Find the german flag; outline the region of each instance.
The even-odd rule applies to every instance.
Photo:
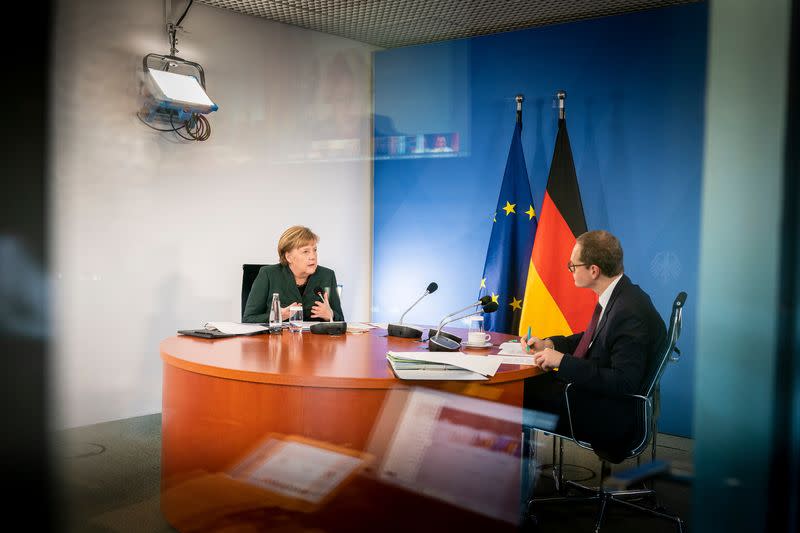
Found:
[[[567,335],[582,331],[590,320],[598,297],[591,291],[575,287],[572,275],[566,268],[577,237],[587,230],[565,119],[561,117],[558,123],[558,131],[544,199],[540,211],[539,223],[531,256],[521,317],[519,335],[526,335],[529,325],[533,335],[542,338],[555,335]]]

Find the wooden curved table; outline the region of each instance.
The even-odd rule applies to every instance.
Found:
[[[163,364],[161,493],[195,471],[222,472],[269,432],[302,436],[357,450],[365,450],[372,428],[388,391],[397,387],[426,386],[453,393],[468,395],[518,406],[522,405],[523,379],[541,372],[534,367],[502,364],[494,377],[486,381],[399,381],[386,360],[387,351],[427,351],[427,343],[387,336],[385,329],[376,328],[365,333],[334,336],[284,332],[279,335],[265,335],[210,339],[181,336],[167,338],[159,344]],[[499,344],[516,337],[491,332],[493,348],[469,351],[475,354],[497,353]],[[169,521],[171,513],[162,500],[162,510]],[[465,335],[464,330],[452,329],[456,335]]]

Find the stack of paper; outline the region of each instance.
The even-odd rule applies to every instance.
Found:
[[[502,362],[483,356],[468,355],[461,352],[390,352],[386,353],[388,360],[398,378],[414,380],[486,380],[495,374]]]
[[[249,324],[230,322],[207,322],[204,326],[206,329],[219,331],[223,333],[232,334],[240,334],[244,335],[268,330],[268,328],[262,325],[256,324]]]

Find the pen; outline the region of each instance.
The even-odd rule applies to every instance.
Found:
[[[530,340],[532,332],[531,331],[531,326],[528,327],[526,342],[525,345],[525,349],[526,353],[529,353],[529,347],[527,341]]]

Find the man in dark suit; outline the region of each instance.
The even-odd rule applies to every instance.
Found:
[[[613,462],[619,462],[631,443],[636,427],[637,418],[634,403],[621,395],[640,393],[646,375],[666,334],[664,322],[654,307],[649,296],[623,273],[623,252],[618,239],[607,231],[590,231],[578,237],[567,266],[573,277],[576,286],[595,291],[599,300],[586,331],[568,336],[555,336],[545,339],[536,338],[526,339],[535,361],[546,373],[525,381],[525,407],[559,414],[558,432],[569,435],[570,431],[564,395],[565,384],[574,383],[569,392],[575,437],[591,442],[597,451]]]

